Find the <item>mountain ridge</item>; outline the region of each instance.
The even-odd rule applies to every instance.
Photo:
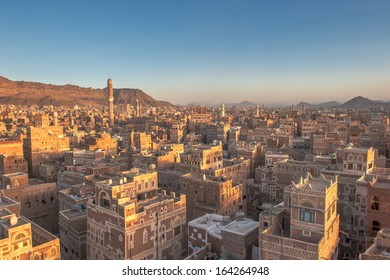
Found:
[[[107,105],[107,97],[106,88],[101,89],[88,87],[82,87],[70,84],[62,85],[54,85],[37,82],[23,81],[13,81],[0,75],[0,104],[28,105],[38,105],[42,106],[46,105],[61,106],[87,105],[98,106],[102,106]],[[114,88],[114,104],[130,104],[135,105],[135,100],[138,99],[141,106],[163,107],[164,106],[175,106],[166,101],[158,101],[140,89],[128,88]]]

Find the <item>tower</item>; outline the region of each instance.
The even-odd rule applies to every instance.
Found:
[[[259,117],[260,113],[259,110],[260,112],[259,108],[259,105],[256,105],[256,117]]]
[[[220,116],[221,118],[225,117],[225,107],[223,103],[221,105],[221,109]]]
[[[139,101],[140,100],[136,99],[136,117],[140,117],[140,110]]]
[[[58,126],[58,114],[59,113],[55,112],[53,114],[53,124],[54,126]]]
[[[114,126],[114,115],[113,100],[114,102],[113,87],[112,80],[109,78],[107,81],[108,98],[109,116],[109,126],[112,127]]]

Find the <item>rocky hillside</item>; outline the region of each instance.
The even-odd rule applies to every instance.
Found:
[[[4,77],[0,76],[0,104],[29,105],[47,105],[62,106],[89,105],[98,106],[107,104],[106,89],[101,89],[85,88],[74,85],[54,85],[35,82],[16,81],[12,81]],[[114,89],[114,104],[121,104],[126,103],[135,104],[135,100],[138,99],[141,106],[153,106],[157,107],[166,106],[174,106],[170,103],[165,101],[158,101],[153,98],[139,89],[131,89],[126,88],[122,89]]]
[[[390,104],[389,102],[377,101],[371,100],[367,98],[361,96],[357,96],[346,102],[342,105],[342,107],[347,108],[362,109],[366,109],[377,108],[382,107],[390,109]]]

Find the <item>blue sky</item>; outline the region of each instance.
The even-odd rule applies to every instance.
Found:
[[[305,101],[313,103],[332,100],[345,101],[359,94],[372,99],[390,100],[390,1],[362,1],[358,0],[348,1],[248,1],[201,1],[22,1],[14,0],[1,2],[0,15],[0,74],[14,80],[36,81],[55,84],[75,84],[88,87],[104,88],[108,77],[113,79],[114,87],[140,88],[155,98],[181,104],[193,101],[224,102],[237,102],[248,100],[261,104],[281,103],[290,104]]]

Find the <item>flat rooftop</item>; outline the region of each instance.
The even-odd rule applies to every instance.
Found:
[[[183,178],[187,178],[199,181],[211,182],[215,183],[216,182],[225,182],[230,180],[232,179],[228,176],[218,177],[200,174],[198,173],[189,173],[182,176]]]
[[[212,213],[214,214],[206,214],[189,222],[188,225],[191,226],[203,228],[205,229],[214,227],[219,226],[224,226],[228,225],[231,221],[229,217],[216,214]]]
[[[69,220],[71,220],[80,217],[86,217],[87,213],[86,211],[80,211],[72,209],[68,209],[60,212],[63,216]]]
[[[15,205],[20,204],[18,202],[11,199],[7,197],[0,197],[0,209],[5,208],[12,205]]]
[[[241,235],[246,235],[254,230],[257,230],[259,225],[259,222],[253,220],[247,219],[241,219],[243,220],[238,220],[234,221],[223,228],[222,231],[225,231]]]
[[[301,181],[297,183],[293,183],[293,185],[296,189],[300,189],[309,188],[312,190],[320,192],[325,188],[326,189],[332,186],[333,182],[332,180],[326,179],[324,175],[320,175],[320,177],[318,178],[313,178],[309,173],[306,178]]]

